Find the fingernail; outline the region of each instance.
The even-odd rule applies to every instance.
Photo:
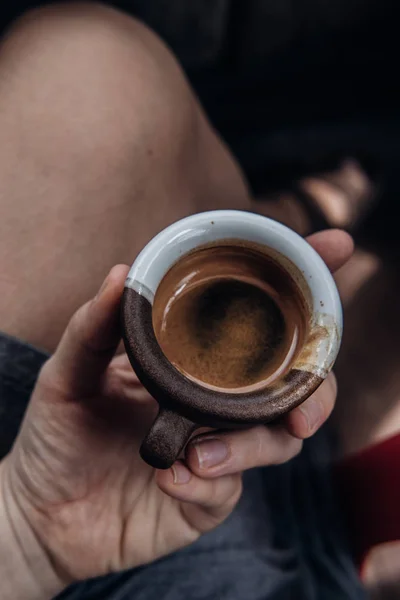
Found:
[[[207,468],[219,465],[225,460],[228,455],[228,447],[222,440],[216,439],[208,439],[203,441],[199,441],[194,444],[200,468]]]
[[[320,423],[322,423],[324,415],[322,406],[318,401],[312,398],[309,398],[306,403],[306,406],[300,406],[300,410],[306,418],[308,426],[308,431],[311,432],[315,430]]]
[[[171,468],[173,473],[174,483],[175,485],[187,484],[191,478],[191,474],[189,470],[182,463],[178,461]]]

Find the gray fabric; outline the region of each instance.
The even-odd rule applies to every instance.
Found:
[[[220,600],[320,600],[357,600],[364,597],[353,566],[342,530],[330,478],[331,445],[327,432],[323,431],[306,443],[301,455],[286,465],[254,470],[245,474],[243,498],[231,517],[221,526],[188,548],[146,567],[78,584],[59,596],[59,600],[202,600],[213,598]],[[10,447],[17,431],[40,367],[46,359],[46,354],[16,340],[0,334],[0,451],[3,455]]]
[[[6,335],[0,332],[0,459],[8,452],[17,434],[40,368],[48,357],[45,353]]]
[[[340,522],[333,499],[327,468],[329,446],[323,433],[307,446],[302,456],[286,466],[255,470],[245,475],[243,498],[237,510],[224,524],[189,548],[145,568],[77,586],[61,596],[63,600],[94,600],[98,598],[112,598],[116,600],[200,600],[212,599],[225,600],[356,600],[364,597],[343,539]]]

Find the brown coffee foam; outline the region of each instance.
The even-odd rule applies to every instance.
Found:
[[[218,389],[235,391],[270,380],[273,375],[281,376],[287,368],[289,358],[293,359],[301,344],[305,329],[306,318],[302,297],[293,280],[279,264],[257,248],[225,243],[206,247],[189,254],[172,267],[163,279],[156,293],[153,308],[153,324],[158,342],[169,360],[185,375],[201,383]]]

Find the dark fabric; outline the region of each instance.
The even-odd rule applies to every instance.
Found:
[[[323,432],[307,445],[301,456],[285,466],[254,470],[245,475],[243,498],[235,512],[223,525],[188,548],[147,567],[79,585],[65,592],[59,600],[94,600],[98,598],[118,600],[323,600],[357,600],[365,597],[357,578],[343,535],[330,480],[329,467],[330,446]]]
[[[399,44],[397,32],[396,3],[391,0],[259,0],[110,0],[108,3],[144,21],[166,41],[183,65],[212,122],[228,143],[244,169],[255,192],[260,193],[269,188],[286,186],[302,175],[333,167],[345,156],[356,157],[385,184],[388,196],[397,196],[398,178],[391,175],[397,171],[400,152],[400,90],[396,78]],[[35,0],[14,0],[0,5],[0,26],[4,28],[17,15],[34,6],[52,3]]]
[[[39,371],[47,357],[45,353],[4,334],[0,333],[0,460],[9,451],[18,431]]]
[[[253,470],[245,475],[243,498],[232,516],[221,526],[188,548],[146,567],[76,585],[62,594],[59,600],[203,600],[207,599],[230,600],[321,600],[357,600],[364,597],[344,537],[330,475],[331,444],[327,432],[322,431],[307,443],[301,456],[284,466]],[[47,358],[46,354],[12,338],[0,334],[0,455],[4,455],[10,448],[19,426],[40,368]]]
[[[386,48],[388,40],[384,38],[380,24],[390,25],[390,16],[394,14],[395,3],[390,0],[371,0],[367,3],[363,0],[259,0],[162,0],[103,0],[104,4],[109,4],[141,19],[164,38],[180,59],[186,69],[203,68],[209,66],[224,66],[234,69],[265,66],[267,60],[287,50],[294,54],[308,45],[318,46],[322,51],[314,57],[314,62],[320,63],[326,60],[328,54],[332,57],[343,45],[356,51],[356,46],[367,32],[374,45],[377,54]],[[13,19],[27,10],[40,5],[60,3],[67,0],[13,0],[13,2],[3,2],[0,11],[1,24],[5,27]],[[353,45],[348,44],[348,33],[353,38]],[[332,43],[338,44],[339,48],[333,48]]]

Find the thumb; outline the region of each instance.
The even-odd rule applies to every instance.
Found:
[[[98,390],[103,375],[116,350],[120,338],[119,317],[120,301],[129,267],[125,265],[117,265],[111,269],[95,298],[84,305],[73,315],[67,327],[56,351],[49,363],[52,378],[60,389],[69,396],[75,396],[93,394]]]

